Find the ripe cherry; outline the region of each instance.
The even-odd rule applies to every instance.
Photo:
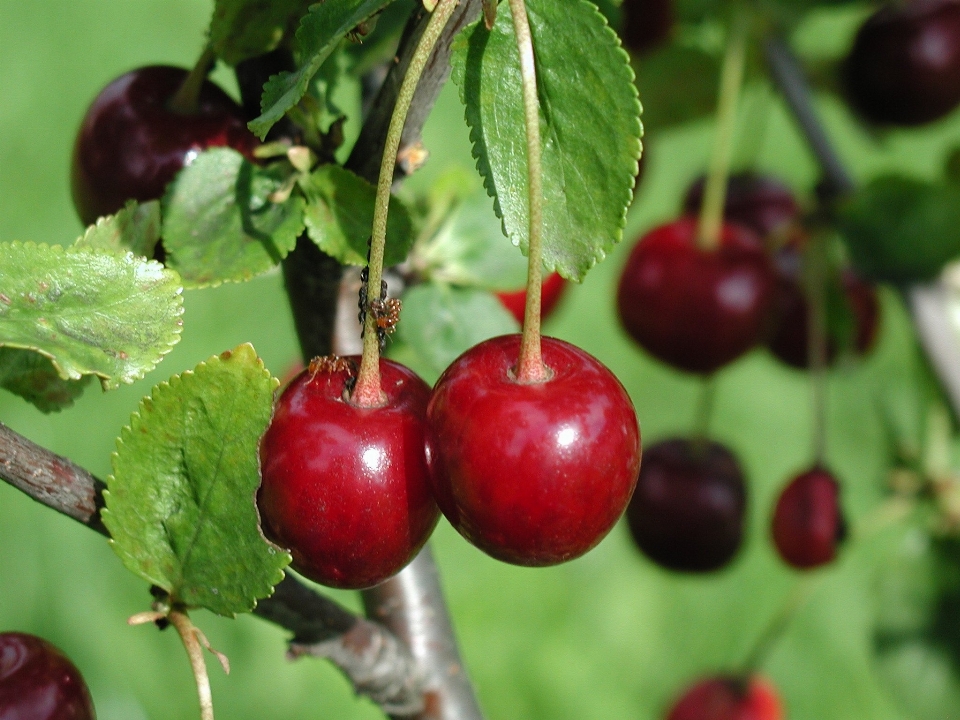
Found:
[[[519,383],[513,372],[519,353],[520,335],[497,337],[474,346],[451,364],[436,383],[427,411],[427,456],[437,501],[446,518],[467,540],[495,558],[518,565],[541,566],[556,564],[582,555],[599,543],[620,517],[634,489],[640,464],[640,433],[632,401],[614,375],[596,359],[572,345],[552,338],[542,337],[542,356],[551,376],[543,383]]]
[[[381,407],[361,408],[349,401],[348,390],[356,378],[357,358],[318,358],[288,385],[279,398],[270,424],[260,442],[261,485],[257,498],[265,535],[293,553],[293,568],[316,582],[339,588],[364,588],[377,584],[401,570],[424,545],[440,515],[430,491],[424,449],[424,419],[430,389],[414,372],[390,360],[380,360],[382,389],[386,399]]]
[[[801,210],[791,190],[779,180],[771,176],[746,171],[729,176],[724,211],[724,219],[747,227],[754,231],[760,239],[765,239],[779,231],[783,230],[800,217]],[[705,186],[705,177],[699,177],[688,189],[683,205],[684,212],[691,215],[699,215]]]
[[[912,0],[908,2],[888,3],[870,17],[859,29],[850,52],[842,67],[842,79],[846,95],[853,108],[862,116],[873,123],[910,126],[931,122],[945,116],[960,104],[960,4],[954,0]]]
[[[823,467],[815,467],[791,479],[785,487],[777,500],[772,522],[772,532],[774,543],[783,560],[788,564],[799,569],[810,569],[830,562],[835,558],[838,544],[846,536],[846,527],[839,501],[839,486],[833,475]]]
[[[697,220],[685,217],[650,231],[633,248],[621,276],[617,297],[620,319],[625,329],[643,348],[662,361],[687,372],[709,373],[734,360],[758,344],[768,327],[772,304],[775,275],[771,264],[755,235],[747,228],[729,223],[723,225],[719,247],[715,250],[702,250],[696,245]]]
[[[96,716],[89,691],[78,669],[57,647],[43,639],[26,633],[0,632],[0,720],[95,720]]]
[[[689,688],[676,702],[667,716],[667,720],[782,720],[784,716],[781,702],[775,687],[763,677],[753,675],[748,678],[737,676],[716,676],[702,679]]]
[[[673,4],[673,0],[624,0],[621,6],[621,22],[620,33],[624,46],[633,53],[641,54],[653,50],[666,43],[670,36],[675,22]]]
[[[74,204],[83,223],[92,224],[98,217],[116,212],[130,199],[144,201],[161,198],[167,185],[198,151],[217,146],[229,146],[249,156],[258,141],[247,129],[241,109],[226,93],[209,81],[204,81],[198,97],[196,112],[188,114],[173,111],[168,104],[189,73],[185,70],[167,66],[147,66],[124,74],[107,85],[93,101],[82,121],[73,152],[71,182]]]
[[[568,283],[556,272],[550,274],[543,280],[541,294],[541,318],[546,318],[556,307]],[[498,292],[497,296],[503,306],[516,318],[518,323],[522,325],[526,300],[526,289],[521,289],[513,292]]]
[[[646,450],[636,489],[626,512],[629,529],[638,547],[653,561],[670,570],[692,572],[716,571],[731,561],[740,547],[743,535],[746,491],[742,470],[733,454],[721,444],[705,440],[676,438],[659,442]]]

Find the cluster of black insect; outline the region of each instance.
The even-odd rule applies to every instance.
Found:
[[[387,282],[381,279],[381,287],[380,296],[372,301],[369,300],[367,288],[369,279],[369,267],[364,267],[360,276],[361,284],[358,303],[359,310],[358,317],[361,327],[361,338],[365,333],[365,326],[367,311],[373,311],[378,321],[376,326],[380,348],[384,350],[387,336],[393,329],[392,325],[386,325],[379,320],[384,309],[393,305],[387,297]]]

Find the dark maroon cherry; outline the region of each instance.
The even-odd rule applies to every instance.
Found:
[[[774,543],[783,560],[788,564],[799,569],[810,569],[830,562],[835,558],[838,544],[845,536],[846,528],[839,500],[839,486],[833,475],[823,467],[815,467],[791,479],[777,499],[772,522],[772,532]]]
[[[711,251],[700,250],[696,244],[697,220],[686,217],[656,228],[640,239],[632,251],[621,275],[617,298],[620,318],[625,329],[643,348],[662,361],[687,372],[710,373],[734,360],[758,344],[768,327],[772,305],[775,275],[768,257],[754,234],[745,227],[728,223],[724,224],[719,247]]]
[[[687,689],[674,705],[667,716],[667,720],[783,720],[784,716],[779,694],[770,681],[758,675],[747,677],[719,675],[702,679]]]
[[[830,277],[826,289],[827,316],[826,359],[828,364],[833,362],[841,348],[847,349],[860,356],[867,354],[875,343],[878,333],[881,306],[874,287],[860,279],[852,269],[842,268],[839,277]],[[802,278],[802,257],[794,245],[786,245],[774,255],[778,274],[773,327],[767,346],[779,360],[797,369],[806,369],[809,365],[808,347],[809,327],[808,304]],[[852,320],[852,327],[846,328],[837,326],[837,317]],[[845,303],[846,307],[838,308],[839,312],[831,312],[832,303]]]
[[[446,518],[467,540],[495,558],[518,565],[541,566],[556,564],[582,555],[599,543],[621,516],[634,489],[640,464],[640,435],[633,404],[617,378],[596,359],[572,345],[552,338],[542,337],[543,361],[552,374],[543,383],[519,383],[513,373],[520,347],[519,334],[490,339],[468,350],[449,366],[435,386],[427,411],[427,456],[437,501]]]
[[[724,214],[726,220],[748,227],[763,240],[788,227],[800,217],[801,210],[791,190],[781,181],[773,177],[752,172],[744,172],[731,175],[728,183]],[[688,189],[683,205],[684,212],[691,215],[699,214],[703,198],[705,179],[702,175]]]
[[[546,318],[556,307],[566,287],[566,281],[556,272],[550,274],[542,281],[541,300],[541,318]],[[522,324],[524,315],[526,299],[526,289],[522,289],[512,292],[498,292],[497,296],[503,306]]]
[[[148,66],[124,74],[107,85],[93,101],[82,121],[73,152],[71,175],[73,201],[83,223],[90,224],[101,216],[113,213],[122,208],[128,199],[143,201],[161,198],[167,185],[198,151],[217,146],[227,146],[249,155],[258,142],[246,127],[241,108],[217,86],[207,80],[202,84],[196,113],[188,114],[172,111],[167,105],[188,74],[186,70],[167,66]]]
[[[385,404],[372,408],[357,407],[348,398],[348,389],[355,380],[358,361],[354,358],[318,358],[287,386],[279,398],[270,424],[260,442],[261,486],[258,493],[258,505],[266,536],[293,553],[293,568],[310,579],[332,587],[356,589],[373,586],[400,571],[425,544],[440,515],[430,491],[424,448],[424,417],[431,389],[415,374],[403,366],[385,359],[380,364]]]
[[[672,32],[675,20],[674,15],[673,0],[624,0],[621,6],[621,18],[620,35],[625,47],[633,53],[642,54],[653,50],[667,42]]]
[[[720,569],[731,561],[740,547],[743,535],[746,492],[742,471],[734,455],[722,445],[705,440],[676,438],[659,442],[645,451],[637,486],[626,512],[629,529],[639,548],[653,561],[670,570],[692,572],[705,572]]]
[[[42,638],[19,632],[0,632],[0,720],[95,720],[96,715],[89,691],[78,669],[57,647]]]
[[[931,122],[945,116],[960,104],[960,3],[955,0],[908,0],[904,2],[889,2],[869,18],[858,31],[851,50],[842,67],[842,78],[846,96],[853,107],[863,118],[874,123],[910,126]]]

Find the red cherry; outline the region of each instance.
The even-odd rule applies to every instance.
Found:
[[[826,359],[829,365],[836,357],[843,340],[849,338],[849,349],[863,357],[874,345],[878,334],[880,311],[880,304],[874,287],[862,280],[849,268],[844,268],[832,288],[828,288],[827,333]],[[778,278],[775,295],[775,305],[773,329],[767,345],[776,358],[797,369],[808,368],[808,305],[803,285],[801,256],[795,247],[787,245],[775,255]],[[834,327],[829,305],[831,299],[835,302],[845,302],[854,324],[845,339],[842,328]]]
[[[855,110],[867,120],[875,123],[910,126],[931,122],[945,116],[960,104],[960,4],[954,0],[913,0],[909,2],[888,3],[869,18],[858,31],[851,50],[842,67],[842,78],[847,98]]]
[[[772,522],[772,532],[774,543],[783,560],[788,564],[799,569],[809,569],[831,562],[835,557],[838,543],[845,537],[846,528],[839,502],[839,485],[831,473],[819,466],[794,477],[786,486],[777,501]]]
[[[381,381],[386,400],[381,407],[363,408],[350,403],[347,393],[356,376],[357,358],[318,358],[288,385],[277,401],[273,418],[260,443],[262,483],[257,498],[266,536],[293,553],[293,568],[312,580],[332,587],[356,589],[373,586],[400,571],[424,545],[440,516],[429,488],[424,450],[424,418],[430,390],[418,376],[404,366],[381,359]]]
[[[733,676],[718,676],[702,679],[685,691],[669,712],[666,720],[783,720],[784,714],[776,688],[765,678],[754,675],[749,678]]]
[[[513,374],[520,347],[519,334],[488,339],[460,356],[437,381],[427,411],[427,455],[437,502],[448,520],[467,540],[495,558],[518,565],[539,566],[552,565],[578,557],[597,545],[620,517],[634,489],[640,464],[640,433],[632,402],[617,378],[596,359],[571,344],[552,338],[542,337],[542,356],[552,375],[544,383],[518,383]]]
[[[621,322],[626,330],[643,348],[662,361],[687,372],[710,373],[741,356],[757,344],[767,330],[772,305],[775,276],[770,261],[753,233],[744,227],[728,223],[723,226],[719,247],[712,251],[701,250],[696,246],[697,221],[691,217],[682,219],[656,228],[640,239],[632,251],[621,276],[618,292],[618,305]]]
[[[788,226],[800,217],[801,210],[790,189],[776,178],[751,172],[743,172],[729,176],[724,212],[725,219],[747,227],[764,239]],[[683,205],[684,212],[691,215],[699,215],[705,186],[705,178],[701,176],[688,189]]]
[[[249,156],[258,141],[247,129],[241,108],[215,84],[205,81],[200,92],[196,114],[182,114],[169,109],[168,103],[188,75],[187,70],[166,66],[148,66],[124,74],[107,85],[94,100],[83,119],[76,141],[72,160],[71,177],[73,200],[82,222],[89,224],[122,208],[128,199],[144,201],[160,198],[168,184],[195,153],[211,147],[229,146]]]
[[[542,281],[541,300],[541,318],[545,318],[554,310],[566,287],[566,281],[556,272],[550,274]],[[521,289],[513,292],[498,292],[497,296],[501,303],[518,321],[522,326],[526,300],[526,289]]]
[[[78,669],[57,647],[43,639],[29,634],[14,632],[0,633],[0,720],[95,720],[96,716],[89,691]]]
[[[659,442],[646,450],[636,489],[626,512],[629,529],[637,545],[650,559],[669,570],[699,572],[717,570],[730,562],[740,547],[743,535],[746,492],[742,471],[734,455],[725,447],[715,442],[678,438]]]
[[[653,50],[666,43],[672,33],[675,20],[672,0],[624,0],[621,9],[622,16],[620,33],[624,46],[633,53],[641,54]]]

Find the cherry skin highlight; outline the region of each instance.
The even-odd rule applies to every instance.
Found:
[[[749,228],[763,240],[775,233],[782,231],[800,218],[801,210],[789,187],[775,177],[749,172],[732,174],[728,180],[727,192],[724,209],[724,219]],[[700,212],[705,186],[705,177],[700,177],[690,186],[684,199],[683,207],[685,213],[695,216]]]
[[[274,415],[260,443],[261,483],[257,498],[265,535],[293,554],[293,568],[308,578],[331,587],[357,589],[376,585],[400,571],[424,545],[440,516],[429,487],[424,449],[424,420],[430,389],[413,371],[386,359],[380,361],[381,381],[386,400],[382,407],[362,408],[350,403],[346,390],[355,381],[359,358],[318,358],[289,384],[277,400]]]
[[[565,290],[567,283],[559,274],[554,272],[549,274],[542,282],[541,297],[541,319],[546,318],[553,312]],[[522,325],[523,321],[527,294],[525,288],[511,292],[496,292],[497,297],[503,306],[516,318],[517,322]]]
[[[839,501],[839,486],[832,473],[820,467],[815,467],[791,479],[785,487],[777,500],[772,522],[772,534],[775,546],[784,562],[798,569],[810,569],[832,562],[835,558],[839,542],[845,537],[846,527]]]
[[[686,217],[651,230],[635,245],[621,274],[617,298],[620,320],[629,335],[656,358],[686,372],[708,374],[733,361],[758,344],[768,329],[772,306],[775,275],[771,264],[755,235],[747,228],[729,223],[723,225],[720,242],[716,250],[703,251],[696,246],[697,221]]]
[[[953,0],[913,0],[902,3],[889,3],[872,15],[859,29],[850,52],[843,64],[841,76],[846,96],[853,108],[866,120],[883,125],[915,126],[941,119],[960,105],[960,4]]]
[[[78,669],[57,647],[43,639],[26,633],[0,632],[0,720],[95,720],[96,715],[88,688]]]
[[[168,184],[196,153],[211,147],[227,146],[249,156],[258,142],[247,128],[240,106],[209,80],[202,84],[196,113],[186,114],[173,111],[167,105],[189,73],[184,69],[167,66],[147,66],[124,74],[107,85],[94,100],[84,116],[74,147],[71,171],[71,185],[74,204],[82,222],[89,224],[122,208],[128,199],[144,201],[161,198]]]
[[[667,720],[784,720],[782,705],[776,688],[765,678],[754,675],[748,678],[736,676],[718,676],[702,679],[689,688],[676,702],[667,716]]]
[[[435,496],[443,514],[468,541],[495,558],[518,565],[546,567],[581,556],[600,542],[620,517],[633,492],[640,464],[640,433],[632,402],[620,382],[599,361],[573,345],[552,338],[542,337],[542,358],[551,376],[543,383],[518,383],[513,373],[519,353],[520,335],[507,335],[482,342],[462,355],[446,370],[436,384],[427,411],[427,455]]]
[[[710,572],[726,566],[737,553],[743,539],[746,489],[742,470],[733,454],[721,444],[704,440],[677,438],[656,443],[645,451],[637,486],[626,512],[628,526],[635,543],[645,555],[666,569],[685,572]]]

